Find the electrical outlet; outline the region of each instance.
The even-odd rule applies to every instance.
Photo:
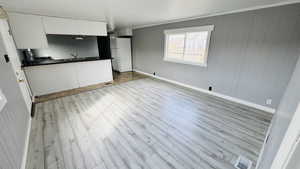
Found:
[[[267,99],[266,102],[267,105],[271,105],[272,103],[272,99]]]

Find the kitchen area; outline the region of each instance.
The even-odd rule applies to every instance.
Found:
[[[9,23],[14,40],[20,60],[22,69],[25,77],[19,81],[24,81],[27,85],[30,94],[32,98],[61,92],[100,84],[113,83],[113,72],[125,72],[132,71],[131,46],[131,40],[127,33],[125,39],[121,34],[110,36],[107,30],[107,24],[103,22],[70,19],[44,16],[15,13],[8,13]]]

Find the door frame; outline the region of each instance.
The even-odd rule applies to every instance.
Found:
[[[0,19],[0,33],[2,37],[4,47],[9,55],[13,56],[11,57],[10,58],[10,63],[7,64],[11,64],[12,68],[14,71],[14,75],[16,76],[18,83],[19,86],[22,93],[23,98],[26,104],[28,111],[31,112],[32,104],[33,104],[32,95],[29,85],[27,81],[25,73],[22,69],[21,66],[21,62],[19,56],[17,52],[17,48],[16,48],[14,40],[12,36],[9,32],[10,28],[7,19]]]
[[[258,169],[259,167],[259,165],[262,159],[265,148],[268,141],[268,139],[270,135],[271,129],[273,125],[273,121],[272,123],[274,116],[273,114],[272,120],[268,128],[263,144],[261,149],[260,152],[256,165],[255,169]]]
[[[270,169],[284,169],[287,167],[288,163],[292,156],[296,148],[300,141],[300,122],[299,124],[300,118],[300,103],[298,103],[298,106],[294,115],[291,121],[283,139],[276,155],[274,159]]]

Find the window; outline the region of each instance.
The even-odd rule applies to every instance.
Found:
[[[207,60],[210,38],[211,33],[215,27],[212,25],[208,25],[210,26],[194,27],[179,29],[165,30],[165,49],[164,60],[174,62],[188,64],[203,66],[207,67]]]

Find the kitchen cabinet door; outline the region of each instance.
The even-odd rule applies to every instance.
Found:
[[[76,70],[77,77],[79,85],[79,87],[89,86],[92,85],[102,83],[109,82],[113,81],[111,64],[111,60],[107,60],[94,61],[77,63]]]
[[[65,64],[47,65],[40,66],[26,67],[25,70],[29,83],[30,86],[34,95],[35,96],[39,96],[43,95],[62,91],[72,89],[78,88],[78,84],[76,74],[74,67],[74,64],[70,63],[69,64]]]
[[[45,28],[45,32],[48,34],[52,34],[73,35],[80,35],[99,36],[107,36],[107,32],[106,23],[104,22],[100,22],[81,20],[71,19],[52,17],[43,17],[43,23]]]
[[[19,49],[25,49],[32,48],[30,49],[47,48],[48,44],[42,21],[42,17],[40,16],[23,14],[15,13],[8,13],[9,19],[9,23],[14,40],[15,40],[16,46]]]

